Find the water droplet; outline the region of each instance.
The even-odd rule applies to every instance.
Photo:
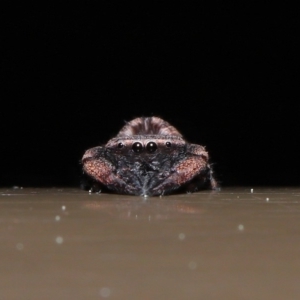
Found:
[[[105,298],[109,297],[111,293],[110,288],[106,287],[102,287],[104,288],[101,288],[99,293],[101,297],[102,296],[104,298]]]
[[[16,246],[17,250],[23,250],[24,249],[24,245],[21,243],[17,243]]]
[[[244,225],[240,224],[239,226],[238,224],[238,229],[239,231],[243,231],[244,229]]]
[[[57,236],[55,240],[57,244],[62,244],[63,242],[63,237],[59,236],[58,237]]]
[[[185,234],[184,233],[180,233],[178,236],[179,240],[184,240],[185,238]]]
[[[188,267],[189,269],[194,270],[197,268],[197,263],[193,261],[191,261],[190,263],[189,261]]]

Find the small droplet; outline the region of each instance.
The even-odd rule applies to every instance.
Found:
[[[240,224],[239,226],[238,224],[238,229],[239,231],[243,231],[244,229],[244,225]]]
[[[17,250],[21,250],[20,251],[24,249],[24,245],[21,243],[17,243],[16,246]]]
[[[269,198],[266,198],[267,203],[269,200]]]
[[[63,205],[62,208],[63,212],[66,208],[66,206]]]
[[[178,236],[179,240],[181,240],[181,241],[185,239],[185,234],[184,233],[180,233]]]
[[[58,214],[55,218],[55,221],[60,221],[60,219],[61,219],[59,215]]]
[[[101,297],[105,298],[109,297],[111,293],[110,288],[106,287],[102,287],[104,288],[101,288],[99,293]]]
[[[197,268],[197,263],[193,261],[191,261],[190,263],[189,261],[188,267],[189,269],[194,270]]]
[[[252,193],[253,193],[253,188],[249,191]]]
[[[55,240],[57,244],[62,244],[63,242],[63,237],[59,236],[58,237],[57,236]]]

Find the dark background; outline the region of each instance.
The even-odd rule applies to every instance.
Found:
[[[80,159],[86,149],[104,143],[116,134],[126,121],[141,116],[158,116],[168,121],[180,131],[188,141],[205,145],[210,154],[217,178],[222,186],[233,185],[299,185],[299,92],[299,69],[297,63],[299,35],[297,29],[297,9],[290,7],[246,4],[232,5],[219,1],[204,7],[156,7],[143,5],[132,7],[122,4],[110,5],[104,2],[76,5],[72,2],[63,6],[47,5],[37,6],[15,5],[1,11],[2,28],[1,67],[1,153],[0,186],[79,186],[81,175]]]

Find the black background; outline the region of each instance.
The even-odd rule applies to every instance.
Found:
[[[12,6],[1,12],[2,27],[1,68],[1,157],[0,186],[79,186],[81,175],[80,159],[86,149],[104,143],[116,134],[125,122],[140,116],[159,116],[178,128],[188,141],[205,145],[210,154],[217,178],[221,185],[263,185],[274,186],[299,184],[299,128],[299,69],[297,63],[299,35],[297,29],[297,9],[290,7],[246,4],[232,5],[222,1],[199,7],[172,6],[165,8],[151,4],[129,7],[125,4],[107,4],[110,2],[87,2],[77,5],[72,2],[64,2],[64,6],[46,5],[30,7],[24,4]]]

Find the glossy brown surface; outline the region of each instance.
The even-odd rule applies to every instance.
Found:
[[[252,193],[250,188],[224,189],[219,192],[206,191],[194,194],[147,198],[117,195],[93,194],[75,189],[0,189],[0,299],[185,299],[300,299],[300,189],[286,188],[278,189],[254,188]]]

